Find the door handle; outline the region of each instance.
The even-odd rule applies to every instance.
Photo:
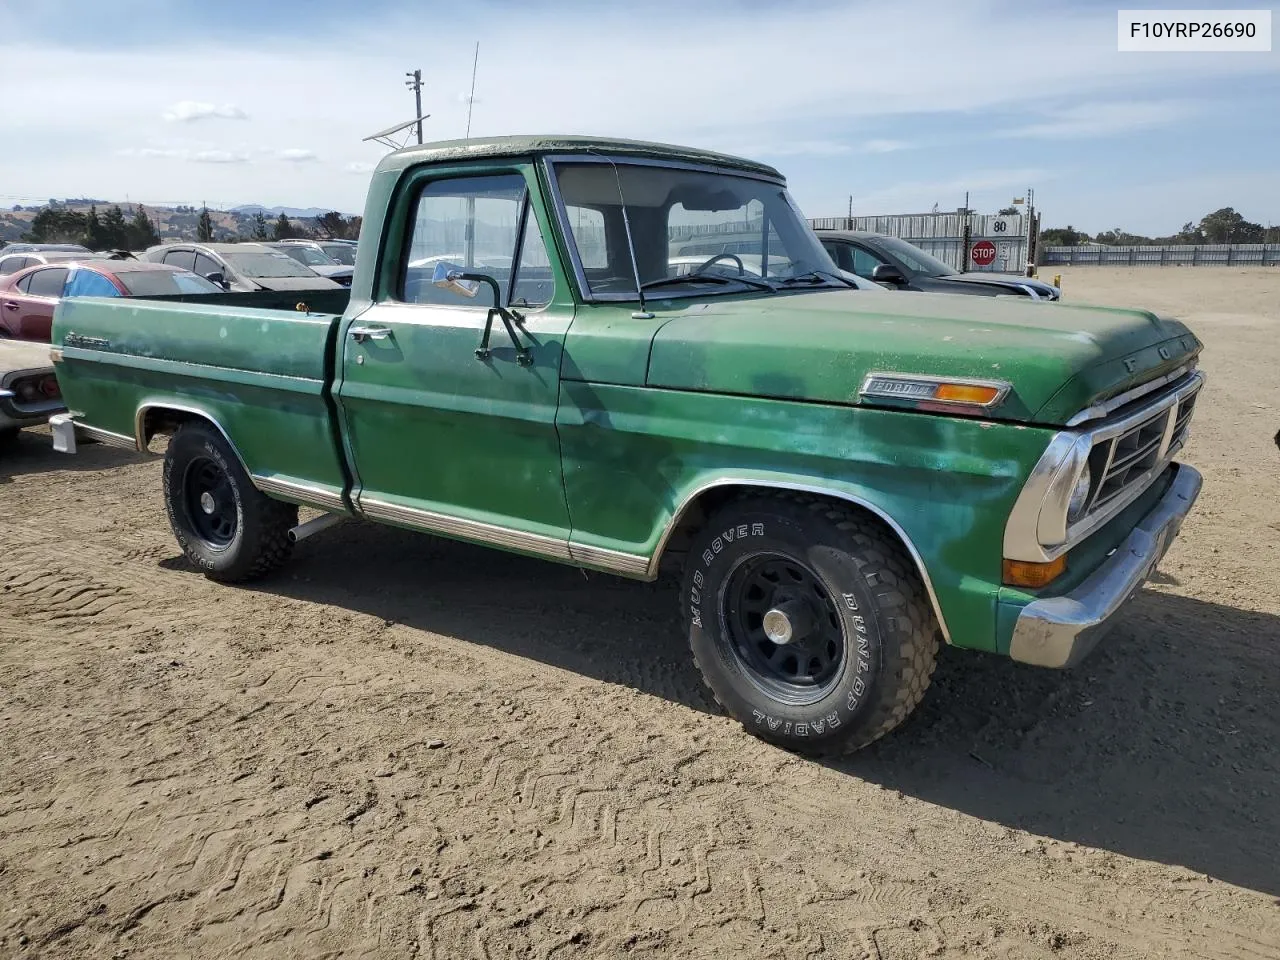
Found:
[[[389,327],[379,326],[351,326],[348,331],[348,335],[358,343],[368,340],[384,340],[392,337],[392,331]]]
[[[18,310],[19,306],[17,303],[6,301],[4,305],[6,309],[13,310]]]

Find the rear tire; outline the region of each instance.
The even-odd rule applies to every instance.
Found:
[[[280,566],[289,558],[292,548],[287,531],[297,524],[297,506],[272,499],[254,488],[232,447],[216,429],[202,420],[185,423],[169,442],[164,461],[164,496],[171,527],[186,557],[210,579],[226,582],[239,582],[260,578]]]
[[[681,595],[690,646],[705,681],[724,709],[756,736],[790,749],[813,754],[848,753],[865,746],[902,724],[923,698],[936,664],[940,631],[914,563],[890,531],[873,518],[846,504],[800,496],[751,496],[724,506],[694,538],[687,560]]]

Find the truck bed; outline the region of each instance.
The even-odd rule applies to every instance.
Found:
[[[320,501],[342,508],[346,479],[331,392],[340,312],[315,312],[320,305],[341,308],[348,298],[348,290],[239,293],[130,299],[75,298],[62,301],[54,315],[52,343],[63,351],[58,370],[69,412],[91,411],[91,418],[76,421],[121,440],[145,444],[162,420],[180,419],[184,413],[205,416],[234,437],[246,469],[263,488],[308,487]],[[295,309],[304,302],[309,311]]]

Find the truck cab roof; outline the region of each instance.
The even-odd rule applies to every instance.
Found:
[[[388,154],[378,164],[377,172],[398,171],[417,164],[450,162],[484,158],[519,157],[553,154],[600,154],[710,165],[741,171],[785,182],[785,178],[772,166],[722,153],[675,145],[635,140],[561,135],[523,135],[480,139],[440,141],[411,146]]]

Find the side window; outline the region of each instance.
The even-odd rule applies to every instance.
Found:
[[[215,261],[206,255],[197,253],[194,258],[194,272],[202,277],[206,277],[212,273],[225,273],[222,267]]]
[[[193,251],[187,250],[178,250],[176,251],[170,251],[165,254],[163,262],[189,270],[193,269],[195,255]]]
[[[409,238],[402,297],[405,302],[443,304],[486,308],[492,305],[492,295],[487,285],[478,285],[470,296],[459,290],[436,286],[432,278],[439,263],[463,272],[480,273],[493,277],[505,296],[511,280],[514,255],[526,190],[525,180],[518,173],[439,180],[428,183],[419,195]]]
[[[11,257],[0,261],[0,275],[8,275],[16,272],[24,268],[29,265],[28,259],[23,257]]]
[[[114,284],[106,277],[92,270],[78,268],[72,269],[63,292],[64,297],[90,296],[97,297],[116,297],[120,295],[119,291]]]
[[[22,292],[25,293],[29,292],[30,283],[34,274],[30,274],[23,277],[16,285],[17,289]]]
[[[60,297],[68,274],[67,268],[51,268],[37,271],[32,274],[28,291],[32,296],[55,297]]]
[[[870,278],[875,267],[887,263],[882,258],[861,247],[851,246],[853,267],[845,267],[860,276]]]

